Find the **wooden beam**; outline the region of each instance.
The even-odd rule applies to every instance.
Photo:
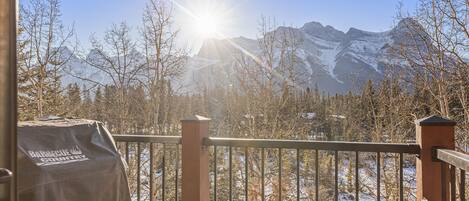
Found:
[[[0,200],[11,201],[15,201],[16,199],[16,144],[17,109],[16,102],[17,95],[16,86],[16,38],[17,32],[16,28],[17,18],[17,4],[16,0],[0,0],[0,168],[5,168],[13,172],[13,178],[8,182],[0,184]]]

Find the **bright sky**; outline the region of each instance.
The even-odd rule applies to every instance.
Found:
[[[244,36],[250,38],[256,38],[260,16],[275,17],[279,24],[300,27],[306,22],[317,21],[325,25],[330,25],[344,32],[353,27],[369,31],[384,31],[389,29],[394,25],[399,0],[265,0],[174,0],[179,6],[174,6],[175,26],[181,30],[179,45],[185,45],[191,48],[194,53],[201,45],[203,39],[214,36],[213,32],[221,33],[226,37]],[[93,32],[99,37],[113,23],[127,22],[132,28],[136,36],[141,22],[143,9],[147,0],[62,0],[63,24],[74,24],[79,41],[83,47],[89,46],[89,37]],[[417,4],[417,0],[404,0],[403,3],[405,12],[413,12]],[[29,0],[20,0],[20,4],[24,2]]]

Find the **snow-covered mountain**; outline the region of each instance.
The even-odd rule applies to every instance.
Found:
[[[119,62],[117,57],[105,57],[96,50],[91,50],[85,55],[78,56],[77,52],[74,52],[66,47],[63,47],[60,51],[60,56],[62,61],[66,62],[62,69],[62,78],[61,76],[62,86],[66,87],[67,85],[76,83],[88,89],[100,85],[113,85],[113,79],[117,79],[116,74],[112,69],[107,69],[99,66],[109,66],[109,60],[114,63],[118,63]],[[136,50],[129,53],[134,55],[128,57],[136,58],[129,61],[127,59],[128,66],[137,66],[142,65],[144,58],[142,54]],[[142,75],[138,74],[141,78],[138,78],[143,81],[146,78]],[[134,68],[128,67],[127,71],[131,72]],[[110,77],[111,73],[115,77]],[[120,62],[124,62],[122,58]],[[102,69],[106,69],[106,72]]]
[[[93,50],[88,53],[84,59],[79,57],[71,50],[66,47],[62,48],[60,53],[62,60],[66,62],[62,70],[62,75],[61,79],[63,88],[70,84],[78,83],[82,87],[91,88],[97,84],[110,84],[111,80],[104,72],[98,69],[87,64],[86,60],[90,59],[96,55]]]
[[[411,19],[404,19],[393,29],[383,32],[372,32],[351,28],[345,33],[330,26],[324,26],[318,22],[311,22],[304,24],[301,28],[279,27],[274,32],[281,33],[287,31],[297,38],[297,41],[301,41],[296,54],[298,60],[295,71],[301,81],[298,82],[303,88],[317,86],[322,90],[332,93],[343,93],[350,90],[355,91],[360,89],[369,80],[379,81],[388,70],[396,68],[391,68],[406,65],[404,61],[398,58],[395,53],[401,42],[409,40],[407,32],[409,23],[416,23]],[[242,52],[248,52],[247,54],[259,55],[261,51],[259,44],[262,39],[254,40],[242,37],[227,39],[213,39],[205,41],[197,55],[193,57],[187,68],[192,80],[186,83],[197,83],[210,86],[235,85],[236,79],[240,76],[235,74],[233,69],[236,65],[237,59]]]
[[[279,27],[271,34],[279,35],[287,31],[292,34],[299,43],[296,53],[297,61],[294,70],[300,80],[297,85],[303,88],[318,86],[320,90],[332,93],[344,93],[350,90],[357,91],[369,80],[379,81],[391,66],[399,66],[406,65],[404,61],[396,57],[392,52],[404,41],[408,41],[408,23],[417,23],[411,19],[403,19],[393,29],[383,32],[372,32],[351,28],[346,33],[329,26],[324,26],[318,22],[311,22],[304,24],[301,28]],[[226,39],[210,39],[205,41],[197,54],[187,60],[185,72],[181,79],[175,81],[185,89],[190,91],[207,87],[217,87],[236,86],[237,80],[244,75],[238,74],[236,70],[240,56],[245,55],[249,57],[260,57],[261,51],[259,45],[262,38],[256,40],[243,37]],[[105,84],[110,83],[110,79],[103,73],[72,55],[69,61],[63,79],[64,85],[75,82],[91,85],[93,83],[79,78],[95,80]],[[85,58],[92,59],[95,54],[92,50]],[[279,71],[280,77],[283,73]]]

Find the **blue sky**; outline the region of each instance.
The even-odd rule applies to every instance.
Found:
[[[370,31],[384,31],[390,29],[394,24],[399,0],[270,0],[174,0],[182,6],[195,13],[215,12],[220,24],[220,30],[227,37],[245,36],[251,38],[255,38],[258,31],[259,19],[261,15],[275,17],[278,24],[300,27],[306,22],[317,21],[325,25],[330,25],[340,30],[345,31],[352,27]],[[87,47],[89,36],[94,33],[99,37],[113,23],[127,22],[133,29],[135,36],[141,23],[142,13],[147,0],[63,0],[61,7],[63,24],[74,24],[78,38],[83,47]],[[194,51],[199,47],[203,37],[194,38],[193,22],[189,20],[190,16],[176,6],[174,12],[175,27],[181,29],[179,44],[188,46]],[[417,0],[402,1],[405,12],[413,12],[417,4]],[[29,0],[20,0],[24,2]]]

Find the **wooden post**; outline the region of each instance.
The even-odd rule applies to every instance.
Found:
[[[182,201],[209,201],[209,151],[203,144],[203,139],[209,136],[208,126],[210,119],[198,115],[194,115],[183,120],[181,120],[182,124]]]
[[[3,180],[9,177],[8,182],[0,182],[0,200],[5,201],[13,201],[17,199],[16,184],[16,178],[17,174],[16,167],[16,161],[17,141],[16,143],[17,111],[16,100],[17,96],[16,71],[17,71],[16,58],[16,39],[17,31],[16,27],[17,15],[17,4],[16,0],[0,0],[0,168],[5,168],[0,171],[0,178]],[[11,177],[11,172],[13,172],[13,176]]]
[[[417,159],[416,164],[417,194],[417,201],[421,201],[425,200],[432,201],[439,201],[448,200],[449,195],[444,196],[445,192],[441,189],[444,183],[447,190],[449,186],[449,171],[447,167],[445,171],[441,171],[441,163],[434,159],[434,150],[438,148],[455,149],[455,143],[454,128],[456,122],[437,116],[431,116],[422,119],[416,120],[416,140],[420,147],[421,148],[420,155]]]

